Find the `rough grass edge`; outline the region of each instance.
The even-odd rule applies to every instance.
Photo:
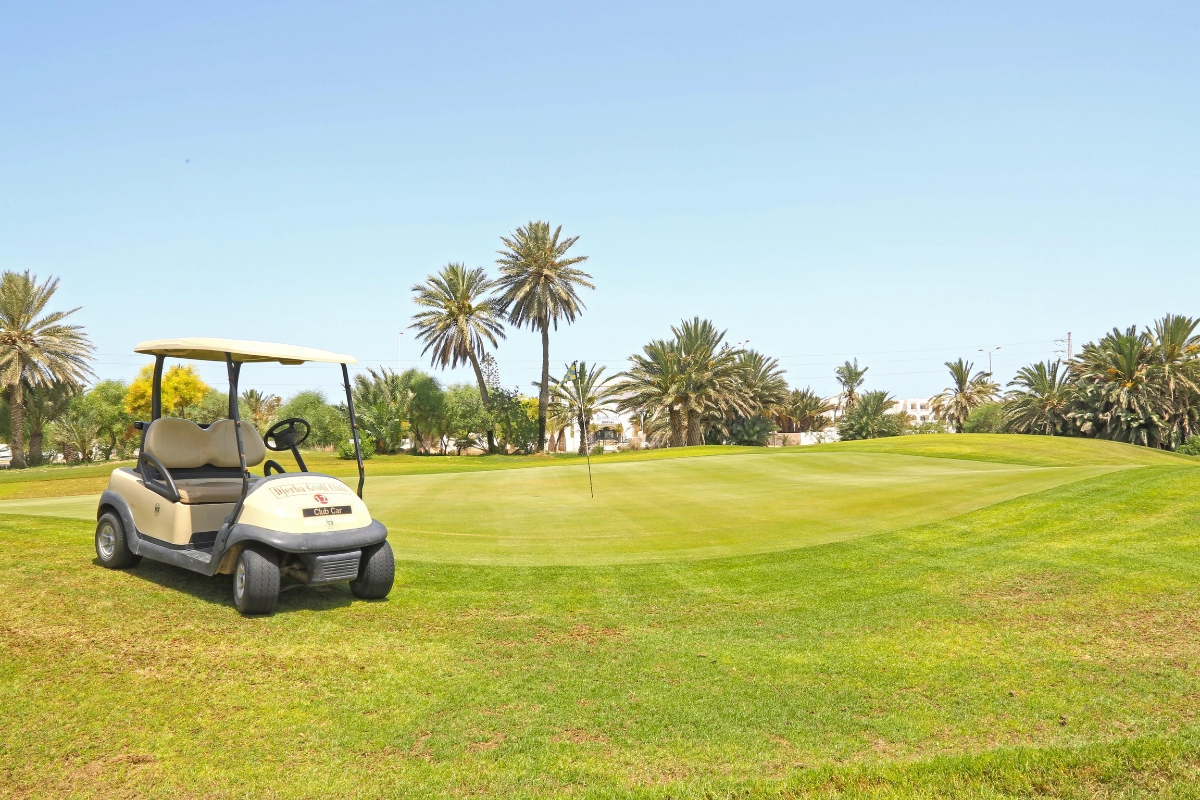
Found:
[[[1191,730],[1182,734],[1131,739],[1073,747],[1035,748],[1003,748],[972,755],[940,756],[924,761],[848,767],[830,767],[801,771],[776,787],[755,787],[728,796],[736,797],[821,798],[910,798],[1107,797],[1155,796],[1200,797],[1200,732]]]

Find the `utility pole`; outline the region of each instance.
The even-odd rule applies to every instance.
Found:
[[[984,348],[978,348],[979,352],[987,352],[989,361],[989,369],[988,371],[989,375],[993,375],[992,362],[992,356],[993,352],[1002,348],[1002,346],[998,346],[986,349]]]
[[[1057,344],[1065,344],[1065,350],[1066,360],[1069,364],[1073,358],[1073,339],[1072,332],[1069,331],[1065,339],[1053,340]],[[1057,350],[1054,352],[1059,355],[1065,351]]]

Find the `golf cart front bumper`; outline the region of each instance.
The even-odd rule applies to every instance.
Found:
[[[253,542],[261,543],[282,552],[301,555],[344,551],[359,550],[384,541],[387,536],[387,528],[375,519],[365,527],[346,530],[305,533],[285,533],[257,526],[240,523],[234,524],[225,545],[226,551],[239,544]]]

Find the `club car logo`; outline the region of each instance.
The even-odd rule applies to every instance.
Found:
[[[315,494],[314,499],[317,503],[324,504],[328,504],[329,501],[327,497],[321,494]]]

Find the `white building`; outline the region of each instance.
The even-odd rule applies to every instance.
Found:
[[[611,452],[622,446],[646,447],[646,441],[638,419],[632,412],[599,411],[589,421],[592,431],[589,440],[593,446],[600,443],[606,452]],[[577,422],[551,436],[548,446],[551,451],[578,453],[580,442]]]
[[[891,409],[891,413],[898,413],[902,411],[908,414],[914,424],[919,424],[936,421],[931,406],[931,398],[908,398],[898,402],[898,404]]]

